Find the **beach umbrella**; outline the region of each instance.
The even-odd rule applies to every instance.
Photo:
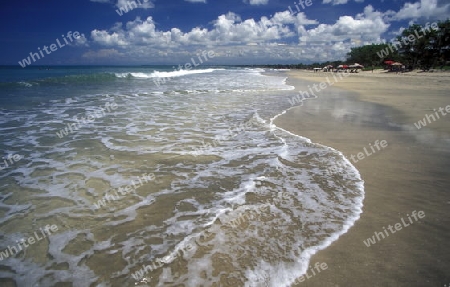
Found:
[[[404,64],[397,62],[392,63],[394,64],[390,64],[393,66],[401,66]]]
[[[384,60],[384,64],[389,65],[391,65],[396,62],[390,60],[386,60],[385,62]]]

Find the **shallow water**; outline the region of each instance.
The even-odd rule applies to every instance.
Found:
[[[264,75],[260,69],[211,68],[193,73],[172,72],[169,68],[128,68],[122,67],[58,71],[59,75],[18,77],[11,82],[4,81],[0,86],[2,106],[0,110],[1,149],[4,155],[19,154],[22,158],[0,172],[1,204],[1,252],[47,225],[57,225],[57,232],[13,255],[0,261],[0,276],[23,286],[51,286],[65,281],[72,286],[203,286],[287,286],[306,271],[311,255],[328,245],[346,231],[360,216],[364,194],[363,183],[357,170],[337,151],[276,127],[272,121],[290,107],[288,98],[296,94],[280,71]],[[154,79],[160,75],[171,76],[162,84],[156,85]]]

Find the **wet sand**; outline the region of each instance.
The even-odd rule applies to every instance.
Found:
[[[333,85],[315,93],[319,98],[304,101],[303,106],[294,107],[276,120],[276,124],[285,129],[341,151],[349,158],[354,155],[352,162],[360,172],[365,182],[365,198],[362,216],[349,231],[327,248],[315,254],[310,263],[325,262],[329,268],[295,286],[345,287],[350,286],[442,286],[450,284],[450,219],[450,113],[428,123],[426,127],[419,129],[413,124],[440,107],[445,109],[450,103],[450,73],[429,73],[387,74],[380,71],[354,74],[336,80],[330,73],[299,71],[290,71],[288,84],[296,86],[296,92],[305,91],[305,79],[311,88],[314,83],[327,82],[326,76]],[[363,241],[391,225],[402,222],[402,218],[407,222],[413,211],[425,213],[425,217],[408,225],[404,225],[400,231],[386,232],[390,235],[367,248]],[[387,147],[378,149],[374,146],[376,141],[387,141]],[[364,159],[358,160],[357,154],[363,152]]]

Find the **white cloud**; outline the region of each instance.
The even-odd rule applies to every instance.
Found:
[[[91,33],[91,37],[93,41],[101,45],[108,46],[127,46],[128,42],[124,39],[124,35],[114,32],[110,34],[106,31],[97,30],[93,30]]]
[[[123,7],[127,7],[140,8],[145,9],[154,8],[154,4],[149,0],[117,0],[117,4],[115,0],[90,0],[91,2],[102,3],[109,3],[111,4],[116,3],[115,6],[119,8]],[[202,1],[206,1],[204,0],[199,0]]]
[[[187,32],[175,27],[165,31],[158,30],[152,16],[143,20],[138,17],[134,20],[124,24],[117,23],[107,30],[96,29],[90,32],[91,47],[99,46],[103,58],[115,59],[114,54],[105,52],[113,49],[126,55],[130,61],[140,61],[138,59],[174,61],[178,58],[186,57],[199,49],[212,49],[224,57],[229,54],[229,50],[238,51],[237,47],[242,47],[253,44],[252,54],[261,56],[264,60],[263,55],[273,48],[272,56],[277,58],[292,55],[300,55],[296,49],[296,44],[291,46],[287,44],[296,40],[297,32],[300,28],[304,30],[307,25],[318,24],[317,21],[308,19],[304,13],[299,13],[294,16],[287,11],[275,13],[271,18],[263,17],[259,20],[250,19],[242,20],[240,16],[231,12],[220,16],[214,21],[210,29],[196,27]],[[90,51],[84,58],[100,57],[94,51]],[[101,49],[105,46],[109,49]]]
[[[438,7],[438,0],[420,0],[420,2],[410,3],[405,3],[403,7],[397,12],[391,10],[386,12],[386,16],[391,20],[397,20],[418,19],[422,18],[431,19],[447,19],[450,14],[450,4],[446,4]]]
[[[270,0],[243,0],[244,3],[252,5],[267,5],[269,1]]]
[[[147,62],[158,63],[182,61],[203,50],[213,50],[217,55],[216,59],[232,59],[236,61],[253,59],[261,62],[294,61],[304,62],[309,61],[317,62],[329,60],[344,59],[350,48],[367,44],[384,42],[382,35],[387,34],[391,21],[424,17],[448,11],[450,4],[438,7],[437,0],[421,0],[421,2],[404,4],[398,12],[392,11],[381,12],[374,9],[371,5],[367,5],[361,13],[351,16],[342,16],[333,22],[326,24],[308,18],[305,13],[301,12],[294,15],[288,11],[278,12],[270,17],[262,17],[258,19],[242,19],[238,14],[231,12],[218,16],[209,27],[197,27],[184,31],[176,27],[165,30],[160,30],[152,17],[144,19],[137,18],[124,24],[117,23],[107,30],[97,29],[91,31],[89,42],[91,50],[82,57],[91,59],[98,58],[123,59],[132,63]],[[206,3],[206,0],[190,0],[189,2]],[[324,0],[337,2],[348,0]],[[95,51],[96,46],[99,50]]]
[[[329,60],[345,59],[346,54],[352,47],[381,42],[382,40],[381,35],[387,31],[390,25],[383,20],[384,14],[374,10],[372,6],[368,5],[364,10],[364,12],[359,14],[354,17],[348,16],[342,16],[333,24],[320,24],[316,27],[310,29],[300,26],[298,30],[299,40],[299,44],[305,53],[304,58],[315,62]]]
[[[321,61],[343,59],[351,47],[384,42],[383,35],[394,37],[405,28],[389,32],[390,22],[395,21],[407,21],[411,24],[420,19],[446,19],[450,13],[450,2],[436,0],[408,0],[416,2],[404,4],[397,12],[391,10],[384,12],[377,11],[368,4],[360,14],[342,16],[337,19],[328,19],[327,24],[309,19],[304,12],[292,14],[287,11],[274,13],[273,16],[256,19],[242,19],[238,14],[231,12],[219,16],[211,22],[212,26],[200,27],[185,30],[175,27],[161,31],[151,16],[145,19],[138,18],[126,23],[116,23],[109,29],[92,30],[88,41],[84,38],[80,41],[80,45],[90,45],[91,49],[84,57],[89,59],[100,58],[123,59],[127,61],[140,63],[143,59],[153,62],[165,62],[182,61],[203,50],[214,50],[218,59],[235,59],[235,61],[254,59],[261,62],[280,61]],[[352,1],[361,3],[365,0],[323,0],[322,3],[335,5],[346,4]],[[90,0],[96,2],[123,5],[128,0]],[[269,0],[242,0],[249,5],[267,5]],[[184,0],[193,3],[207,3],[207,0]]]
[[[73,42],[71,42],[71,45],[76,46],[84,47],[88,47],[89,46],[88,41],[84,34],[81,34],[79,38],[78,38]]]
[[[154,4],[149,0],[118,0],[116,6],[116,7],[120,8],[121,7],[127,7],[140,8],[145,9],[154,8]]]
[[[350,1],[348,0],[323,0],[323,4],[329,4],[331,3],[333,5],[339,5],[346,4]],[[358,3],[362,3],[365,1],[363,0],[353,0]]]
[[[327,4],[332,3],[332,5],[336,5],[345,4],[349,1],[347,0],[323,0],[323,4]]]
[[[247,44],[251,42],[260,43],[271,41],[276,41],[295,36],[296,27],[300,25],[319,24],[314,20],[309,20],[302,12],[294,16],[287,11],[275,13],[272,18],[262,17],[258,22],[253,19],[242,20],[239,15],[231,12],[220,16],[213,22],[213,28],[209,29],[196,27],[185,33],[176,27],[168,31],[163,31],[157,30],[155,23],[152,17],[142,20],[138,17],[133,21],[126,23],[125,27],[119,23],[115,24],[110,30],[92,30],[91,35],[93,42],[102,46],[120,46],[118,47],[131,46],[148,45],[161,48],[185,46],[201,45],[205,46],[218,45]]]
[[[389,24],[384,22],[382,13],[374,11],[373,7],[370,5],[364,9],[364,13],[359,14],[354,18],[350,16],[342,16],[333,24],[321,24],[315,28],[309,30],[299,38],[301,42],[313,43],[336,42],[352,41],[353,40],[358,39],[362,42],[377,42],[381,41],[381,35],[388,30]]]

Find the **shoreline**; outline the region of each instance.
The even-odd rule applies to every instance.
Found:
[[[309,286],[442,286],[450,282],[450,265],[448,244],[444,245],[450,237],[450,222],[447,215],[450,199],[446,192],[450,186],[449,162],[450,116],[443,117],[421,130],[415,129],[413,124],[435,109],[450,105],[450,96],[446,95],[450,89],[450,74],[406,75],[364,72],[359,74],[353,74],[316,93],[318,98],[302,102],[302,106],[290,108],[286,113],[275,120],[275,124],[284,129],[340,151],[349,159],[350,154],[356,154],[370,148],[374,142],[383,140],[388,143],[387,147],[356,162],[349,161],[357,168],[365,182],[365,196],[363,210],[359,220],[344,234],[325,249],[317,252],[311,259],[310,264],[325,262],[329,265],[328,271],[307,281]],[[392,222],[398,222],[403,215],[411,213],[415,210],[423,210],[428,215],[414,227],[409,227],[370,247],[364,246],[363,241]],[[300,71],[289,71],[287,83],[296,87],[295,91],[299,92],[309,84],[325,82],[330,73],[316,73]]]

